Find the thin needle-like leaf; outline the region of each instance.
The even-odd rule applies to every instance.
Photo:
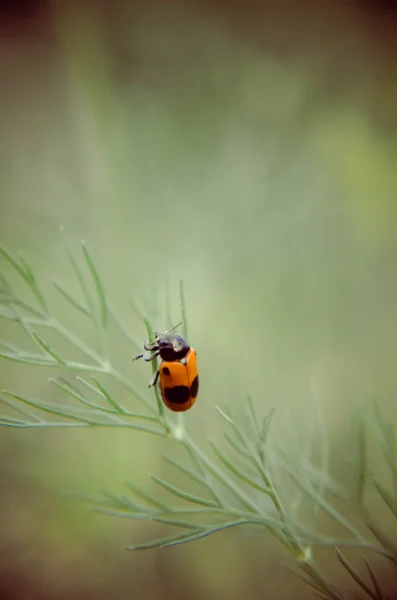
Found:
[[[19,261],[14,258],[4,247],[0,246],[0,252],[3,256],[8,262],[17,272],[20,276],[27,284],[31,289],[33,293],[38,301],[45,314],[48,314],[48,307],[46,302],[37,284],[37,282],[33,272],[30,266],[25,260],[21,252],[19,255]],[[2,281],[5,281],[4,277]],[[8,286],[8,292],[10,289]]]
[[[48,366],[46,367],[54,366],[66,368],[71,370],[91,372],[103,372],[103,368],[99,366],[66,360],[64,365],[62,365],[57,361],[46,356],[27,352],[22,350],[19,352],[0,352],[0,357],[2,357],[15,362],[40,366]],[[114,374],[115,378],[116,374]]]
[[[53,284],[56,289],[67,301],[72,306],[86,316],[91,316],[89,310],[86,308],[79,302],[70,294],[64,288],[61,284],[56,281],[52,281]]]
[[[139,512],[117,509],[107,508],[99,506],[95,506],[91,509],[95,512],[102,515],[116,518],[138,520],[148,520],[151,515],[146,512],[139,513]]]
[[[91,504],[100,506],[107,505],[110,503],[106,499],[102,498],[98,498],[81,492],[65,491],[67,492],[63,492],[63,496],[74,499]]]
[[[140,419],[152,422],[161,425],[157,416],[151,416],[139,413],[132,412],[125,409],[124,410],[123,416]],[[82,378],[77,376],[76,379],[85,386],[93,392],[102,398],[106,400],[100,389],[92,385],[88,382]],[[97,407],[102,411],[114,414],[119,413],[116,410],[98,405],[95,403],[87,400],[91,405]],[[67,381],[66,384],[69,385]]]
[[[116,412],[112,409],[104,407],[91,401],[86,398],[81,394],[66,380],[62,378],[55,379],[49,378],[48,381],[54,384],[60,389],[65,392],[70,396],[83,404],[96,410],[102,411],[107,413],[116,414]]]
[[[104,397],[100,390],[95,386],[90,383],[81,377],[80,376],[76,376],[76,380],[80,382],[82,384],[88,389],[90,390],[103,399],[104,399]],[[110,410],[112,409],[107,409]]]
[[[138,520],[149,519],[151,514],[146,508],[135,503],[129,498],[122,496],[121,498],[109,493],[103,492],[105,498],[99,498],[91,497],[85,494],[77,493],[68,493],[66,495],[89,504],[94,512],[118,518],[129,518]]]
[[[0,424],[1,426],[12,427],[24,427],[26,422],[21,420],[22,419],[17,419],[10,417],[2,415],[0,415]]]
[[[108,317],[106,299],[104,288],[97,270],[91,257],[85,242],[81,242],[83,253],[85,258],[95,286],[98,296],[99,303],[100,309],[100,322],[103,330],[106,330]]]
[[[23,253],[19,253],[19,257],[25,271],[26,275],[25,280],[31,288],[45,314],[48,314],[48,307],[43,295],[40,290],[38,285],[34,274],[29,264],[25,260],[22,254]]]
[[[6,390],[3,390],[3,393],[12,398],[16,400],[43,412],[57,416],[65,417],[65,418],[82,422],[89,425],[98,424],[97,422],[76,414],[71,411],[63,410],[59,409],[54,405],[42,403],[37,401],[18,394],[16,394]]]
[[[374,399],[373,404],[373,410],[380,434],[380,438],[383,454],[388,464],[392,474],[394,491],[397,497],[397,469],[396,446],[395,433],[391,423],[386,423],[378,404]]]
[[[269,489],[264,487],[243,473],[225,456],[213,442],[207,441],[215,454],[222,463],[237,477],[243,482],[264,494],[269,494]]]
[[[383,487],[375,477],[372,477],[372,481],[374,486],[388,507],[392,512],[395,517],[397,517],[397,501],[390,492]]]
[[[87,503],[93,506],[115,508],[116,507],[124,509],[128,505],[129,508],[139,513],[143,513],[148,514],[147,507],[134,503],[131,499],[124,496],[118,496],[105,490],[106,491],[102,491],[103,498],[94,497],[80,492],[66,492],[64,495]]]
[[[13,295],[6,295],[8,296],[3,296],[0,300],[1,303],[7,306],[13,306],[13,307],[17,306],[38,319],[42,325],[47,325],[47,317],[41,312],[35,308],[25,302],[19,298],[18,298]],[[15,320],[15,313],[12,318],[11,316],[9,320]]]
[[[358,440],[357,463],[356,467],[357,471],[357,497],[356,499],[358,504],[361,505],[363,498],[366,479],[366,441],[364,424],[363,419],[361,413],[358,418]]]
[[[377,526],[370,522],[366,520],[366,525],[369,530],[378,540],[382,545],[388,553],[387,558],[397,565],[397,546],[393,544],[390,540]]]
[[[317,493],[316,490],[304,483],[301,479],[291,472],[290,475],[297,486],[309,497],[318,503],[319,507],[330,517],[336,522],[338,523],[348,531],[358,540],[365,542],[364,538],[358,530],[338,511],[331,506],[322,496],[323,495]]]
[[[114,369],[112,367],[111,372],[113,379],[119,383],[129,392],[145,406],[148,411],[157,415],[158,411],[154,405],[146,398],[146,396],[123,375]],[[98,369],[97,372],[103,372],[103,369]],[[158,417],[156,421],[159,421]]]
[[[41,421],[41,419],[31,411],[18,405],[13,401],[3,397],[4,396],[0,396],[0,402],[16,411],[26,417],[28,417],[28,419],[32,421],[39,422]],[[20,421],[19,419],[16,421]]]
[[[22,351],[17,353],[7,352],[0,352],[0,357],[4,358],[11,361],[20,363],[36,365],[41,366],[56,366],[60,364],[53,359],[50,359],[49,357],[38,354],[30,353]]]
[[[21,350],[21,349],[5,341],[0,339],[0,347],[1,347],[8,352],[15,354],[20,354],[25,352]]]
[[[219,505],[215,502],[186,492],[176,487],[162,479],[156,476],[151,476],[153,481],[168,491],[175,496],[179,497],[187,501],[205,506],[212,507],[218,507]]]
[[[378,600],[376,595],[363,580],[350,564],[338,548],[335,548],[337,555],[338,559],[351,576],[356,582],[365,592],[372,600]]]
[[[269,430],[273,417],[275,413],[275,409],[272,409],[263,419],[261,427],[261,435],[263,443],[266,443],[269,432]]]
[[[21,313],[19,309],[19,306],[18,308],[14,305],[10,305],[11,309],[15,316],[17,321],[22,329],[26,334],[30,340],[31,340],[35,343],[37,343],[28,324],[27,320]]]
[[[191,531],[187,532],[173,535],[153,540],[143,543],[127,546],[126,545],[125,550],[144,550],[154,548],[161,548],[165,546],[163,545],[168,545],[170,542],[181,541],[191,536]]]
[[[71,265],[82,290],[86,303],[88,307],[88,312],[92,318],[94,314],[94,309],[93,304],[89,290],[86,284],[85,279],[82,273],[73,256],[69,250],[68,255]]]
[[[210,473],[225,486],[228,490],[232,492],[235,497],[238,498],[242,505],[254,514],[261,514],[261,510],[252,499],[242,488],[238,486],[234,480],[229,478],[227,474],[200,449],[191,438],[185,435],[184,442],[189,451],[199,464],[200,461]]]
[[[75,421],[71,422],[65,421],[61,422],[51,421],[43,421],[35,422],[12,420],[12,422],[10,418],[8,423],[1,423],[2,425],[4,424],[10,427],[21,428],[67,428],[71,427],[75,428],[82,427],[91,427],[95,426],[95,424],[79,422]]]
[[[12,291],[11,288],[6,279],[2,273],[0,273],[0,282],[2,286],[1,293],[5,293],[11,295],[12,295]],[[1,253],[1,249],[0,247],[0,251]]]
[[[144,543],[126,547],[126,550],[140,550],[152,548],[162,548],[169,547],[201,539],[215,533],[229,528],[248,523],[246,520],[239,520],[228,523],[226,523],[193,533],[190,531],[184,533],[166,537]]]
[[[36,332],[32,332],[32,336],[40,347],[48,354],[53,358],[54,358],[57,363],[62,366],[66,366],[67,362],[51,347],[50,347],[48,343],[39,336]]]
[[[91,377],[91,378],[94,382],[100,391],[103,396],[108,402],[119,414],[124,415],[128,414],[128,411],[120,404],[119,403],[106,389],[100,381],[92,376]]]
[[[237,452],[239,456],[242,456],[246,458],[251,460],[251,454],[236,441],[227,433],[224,433],[224,437],[228,442],[231,447]]]
[[[161,548],[174,546],[183,543],[195,541],[209,536],[213,534],[221,531],[239,526],[244,525],[250,524],[250,522],[244,519],[240,519],[242,520],[238,520],[214,526],[205,530],[201,530],[196,533],[190,533],[190,535],[179,540],[173,540],[162,544]]]
[[[151,505],[164,512],[166,512],[168,509],[167,505],[159,501],[151,495],[141,489],[133,484],[129,482],[125,486],[131,491],[138,497],[147,502]]]
[[[383,592],[370,565],[368,561],[364,556],[363,559],[365,563],[372,582],[374,587],[377,599],[378,600],[384,600],[384,597]]]
[[[3,256],[14,269],[15,269],[22,279],[27,280],[27,275],[23,267],[3,246],[0,246],[0,252]],[[2,281],[5,281],[4,277]]]
[[[17,321],[18,319],[15,314],[15,313],[8,309],[3,307],[0,307],[0,317],[13,321]]]
[[[164,405],[160,397],[157,384],[156,386],[153,386],[156,400],[158,413],[161,419],[164,417]],[[149,342],[154,341],[154,336],[152,327],[151,323],[147,317],[144,317],[144,321],[147,332]],[[154,377],[158,367],[157,358],[151,361],[152,369],[152,376]]]
[[[208,472],[205,468],[202,459],[184,436],[183,444],[191,459],[196,470],[207,483],[209,492],[216,502],[222,506],[226,506],[227,502],[222,496],[224,496],[224,494],[214,482],[214,478],[210,476]]]
[[[146,514],[146,518],[151,518],[151,513],[144,505],[140,505],[133,501],[129,498],[125,496],[118,496],[107,491],[102,492],[105,498],[104,502],[109,506],[109,502],[112,508],[114,508],[125,511],[127,510],[130,512],[132,509],[137,515]]]
[[[248,393],[247,397],[247,401],[249,409],[251,416],[252,422],[254,426],[256,434],[259,441],[261,438],[261,432],[259,423],[253,403],[251,396]]]
[[[328,580],[319,569],[313,562],[304,562],[300,564],[301,570],[307,575],[309,579],[317,584],[320,590],[323,590],[325,594],[329,596],[333,600],[342,600],[343,596]]]
[[[319,485],[324,489],[334,496],[345,501],[348,501],[348,495],[344,488],[327,473],[316,467],[310,462],[299,457],[299,462],[296,460],[292,460],[288,454],[277,448],[276,452],[278,457],[282,459],[284,467],[290,475],[292,474],[298,477],[306,478],[309,483],[313,486]]]
[[[33,428],[45,428],[90,427],[112,428],[116,427],[123,428],[159,436],[164,436],[164,431],[156,430],[151,428],[130,423],[116,422],[110,421],[106,422],[94,421],[81,422],[83,419],[79,419],[75,421],[56,422],[56,421],[25,422],[20,427]],[[20,425],[14,425],[17,427]]]
[[[195,523],[191,521],[187,521],[159,516],[150,516],[150,520],[152,521],[171,526],[185,528],[183,529],[202,530],[207,529],[211,526]]]
[[[289,567],[289,570],[296,576],[300,579],[307,585],[313,589],[317,592],[323,593],[325,591],[323,587],[320,587],[320,585],[304,575],[297,570],[293,568]]]
[[[249,447],[248,446],[246,438],[242,432],[241,432],[239,427],[233,419],[221,409],[219,408],[221,407],[216,406],[216,409],[221,416],[231,425],[234,431],[236,436],[242,445],[249,451],[250,451]]]
[[[115,508],[123,510],[127,508],[129,509],[131,508],[123,497],[114,494],[105,490],[104,489],[101,493],[106,498],[105,502],[110,502],[110,505]]]
[[[206,488],[206,490],[212,494],[214,488],[204,479],[202,475],[199,475],[189,468],[181,465],[172,459],[168,457],[164,457],[164,460],[182,473],[188,477],[193,481]]]

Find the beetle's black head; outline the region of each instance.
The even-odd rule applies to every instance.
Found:
[[[175,361],[183,359],[188,353],[190,349],[189,344],[184,340],[182,336],[170,333],[166,333],[158,338],[158,348],[160,356],[163,360],[168,361]]]

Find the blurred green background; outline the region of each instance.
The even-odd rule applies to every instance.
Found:
[[[105,2],[9,3],[13,10],[2,14],[0,53],[0,242],[28,256],[48,292],[54,275],[70,289],[76,285],[66,259],[65,242],[77,252],[80,239],[87,240],[111,298],[137,337],[144,339],[145,329],[131,310],[131,299],[157,318],[153,300],[164,306],[165,288],[169,284],[174,320],[179,320],[178,279],[185,279],[190,342],[198,351],[201,380],[200,399],[186,418],[188,429],[198,442],[221,434],[221,424],[213,405],[229,404],[237,413],[248,391],[262,414],[276,407],[275,429],[289,448],[290,434],[282,419],[291,415],[300,436],[305,436],[310,418],[310,395],[320,400],[330,431],[335,463],[346,453],[350,412],[374,393],[390,419],[395,419],[397,327],[397,73],[395,12],[358,3],[345,9],[326,1],[297,3],[286,0],[259,4],[236,2]],[[176,599],[303,598],[310,595],[285,569],[288,559],[266,536],[230,531],[190,545],[138,554],[124,553],[123,546],[153,535],[154,527],[97,516],[59,493],[72,490],[94,493],[104,488],[122,493],[125,480],[148,486],[147,472],[164,473],[164,443],[148,436],[115,431],[0,430],[1,473],[0,586],[2,597],[19,599],[124,598]],[[1,387],[51,400],[46,371],[0,362]],[[129,377],[144,388],[151,370],[131,363],[131,349],[119,344],[114,348],[115,360]],[[1,321],[0,336],[11,341],[23,339],[15,329]],[[159,311],[156,326],[166,328]],[[65,311],[70,327],[77,326]]]

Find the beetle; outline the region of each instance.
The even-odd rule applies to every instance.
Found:
[[[144,352],[136,356],[133,360],[143,359],[148,362],[160,357],[161,361],[158,368],[149,383],[149,387],[155,386],[159,380],[161,396],[164,403],[171,411],[182,412],[191,408],[197,399],[199,383],[196,352],[181,335],[176,334],[175,330],[182,324],[178,324],[164,333],[155,333],[153,341],[147,340],[144,344],[144,349],[149,355]]]

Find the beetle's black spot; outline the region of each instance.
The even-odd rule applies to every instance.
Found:
[[[198,374],[194,379],[191,386],[190,390],[190,394],[192,398],[196,398],[198,393],[199,383],[199,379]]]
[[[168,367],[163,367],[162,372],[164,375],[169,376],[170,376],[170,371]]]
[[[190,389],[186,386],[176,386],[174,387],[166,387],[164,390],[164,394],[167,401],[171,404],[184,404],[188,402],[190,398]]]

